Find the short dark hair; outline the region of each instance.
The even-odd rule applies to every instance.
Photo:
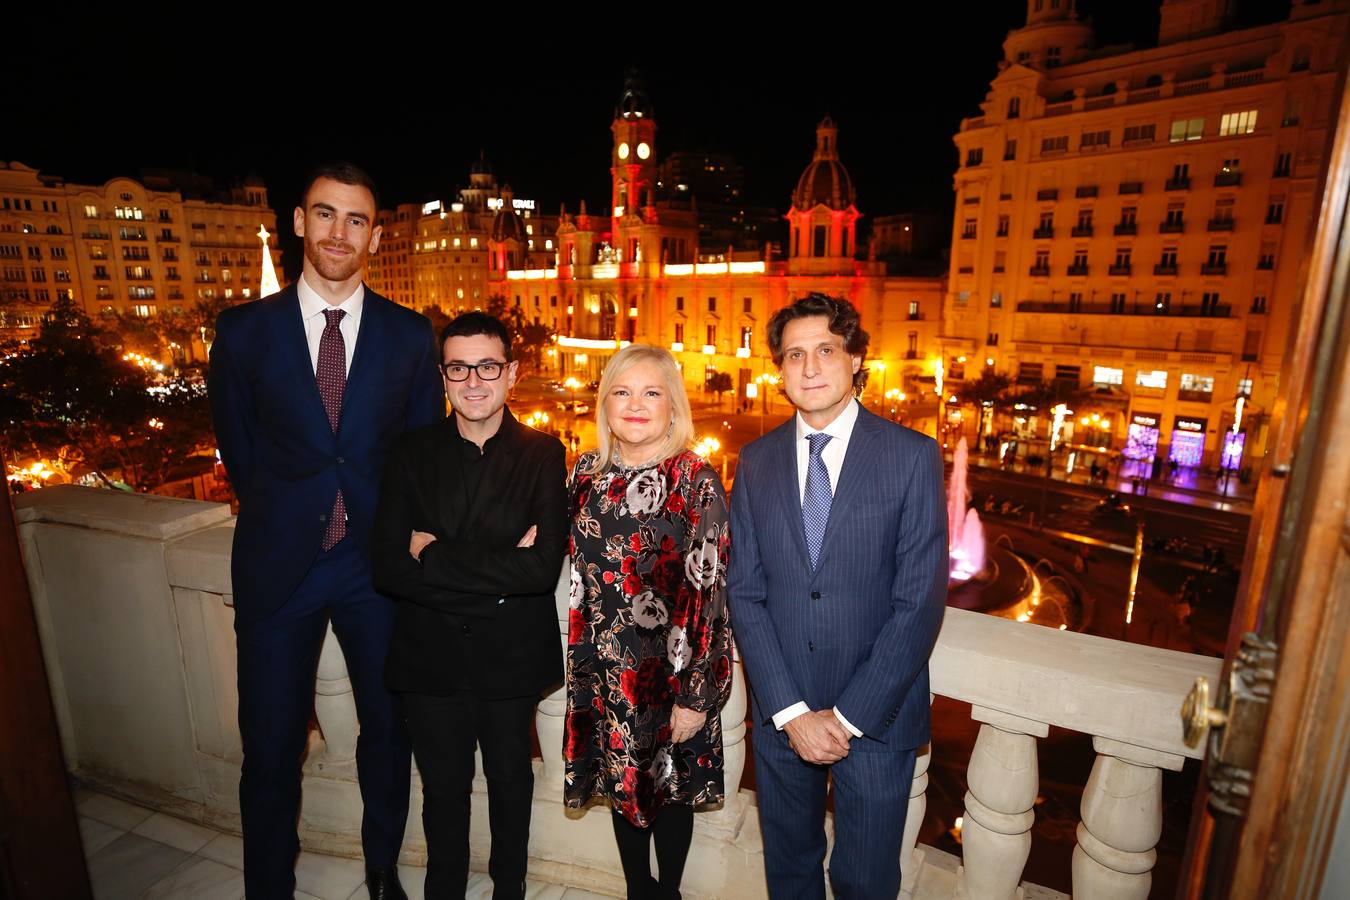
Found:
[[[827,318],[829,331],[843,338],[846,351],[850,356],[866,357],[870,335],[861,327],[861,319],[858,311],[848,300],[817,292],[813,292],[774,313],[767,326],[768,342],[774,364],[781,368],[784,356],[782,337],[785,326],[790,321],[806,317],[823,316]],[[864,365],[853,377],[855,392],[861,392],[867,382],[867,370]]]
[[[379,193],[373,178],[365,171],[351,162],[343,161],[331,161],[316,166],[307,176],[304,189],[301,195],[300,206],[304,207],[307,201],[309,191],[318,180],[325,178],[344,184],[363,187],[371,193],[377,214],[379,209]]]
[[[440,337],[440,348],[443,356],[445,344],[450,337],[484,335],[498,338],[504,347],[505,361],[509,363],[513,360],[511,340],[508,330],[502,321],[496,317],[481,311],[471,311],[458,315],[443,330]]]

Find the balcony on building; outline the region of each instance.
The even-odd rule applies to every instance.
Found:
[[[1116,264],[1108,267],[1108,274],[1114,276],[1129,276],[1132,272],[1132,264]]]
[[[1067,267],[1066,275],[1071,276],[1084,276],[1088,275],[1089,267],[1087,264],[1074,264]]]
[[[1242,174],[1240,170],[1236,169],[1221,169],[1214,177],[1213,183],[1215,187],[1227,187],[1240,185],[1242,180]]]
[[[1071,230],[1071,237],[1091,237],[1093,234],[1093,225],[1089,224],[1080,224],[1074,226]]]
[[[1177,397],[1179,401],[1190,402],[1204,403],[1208,404],[1212,401],[1213,395],[1211,391],[1192,390],[1179,389]]]
[[[1153,272],[1154,276],[1176,276],[1178,273],[1178,268],[1176,264],[1170,264],[1160,263],[1154,265]]]
[[[1159,233],[1166,234],[1180,234],[1184,232],[1184,220],[1179,219],[1174,221],[1164,220],[1159,226]]]
[[[180,238],[174,233],[165,231],[160,233],[157,238],[159,242],[180,242]]]
[[[1116,236],[1133,236],[1137,234],[1137,222],[1119,222],[1113,228],[1113,234]]]
[[[1029,275],[1035,277],[1048,277],[1050,273],[1050,268],[1048,264],[1046,265],[1032,265],[1029,269]]]
[[[1189,176],[1179,177],[1168,179],[1165,184],[1165,190],[1170,191],[1180,191],[1189,190],[1191,183]]]
[[[1080,199],[1085,198],[1096,198],[1098,195],[1098,189],[1097,185],[1080,185],[1075,190],[1075,197]]]
[[[1209,220],[1207,226],[1207,230],[1211,232],[1222,232],[1233,231],[1235,226],[1235,220],[1231,217],[1216,217]]]
[[[1045,226],[1043,227],[1037,227],[1033,232],[1033,239],[1051,239],[1054,235],[1054,230],[1053,226]]]
[[[1201,275],[1227,275],[1227,266],[1226,262],[1217,262],[1215,263],[1205,263],[1201,265]]]
[[[1017,311],[1021,312],[1086,315],[1162,316],[1188,318],[1231,318],[1232,308],[1230,304],[1185,304],[1171,303],[1160,309],[1153,300],[1135,301],[1125,304],[1106,302],[1083,302],[1035,300],[1022,300],[1017,302]]]
[[[1054,188],[1049,188],[1047,189],[1041,189],[1037,191],[1036,199],[1039,201],[1054,201],[1058,199],[1058,189]]]
[[[920,357],[919,351],[915,350],[906,350],[904,359],[911,360],[919,359]]]
[[[1143,181],[1129,181],[1120,183],[1118,189],[1118,193],[1122,195],[1139,194],[1143,192]]]
[[[1165,801],[1174,781],[1163,773],[1198,767],[1206,744],[1187,745],[1178,711],[1198,676],[1217,684],[1223,660],[1094,636],[1025,621],[948,607],[929,666],[933,694],[967,705],[975,728],[965,748],[934,745],[919,752],[909,793],[907,837],[901,851],[902,891],[914,900],[1021,896],[1065,900],[1065,895],[1022,880],[1041,781],[1037,742],[1056,727],[1089,737],[1096,757],[1084,780],[1074,860],[1063,874],[1075,897],[1143,897],[1148,895]],[[240,767],[230,558],[234,524],[227,505],[62,485],[16,496],[16,516],[68,769],[84,786],[236,834]],[[360,859],[361,803],[355,765],[357,726],[354,698],[342,651],[329,629],[318,662],[298,834],[305,850]],[[529,868],[556,883],[622,897],[623,881],[607,810],[567,813],[562,802],[565,697],[561,689],[541,701],[534,720],[542,758],[536,758]],[[766,896],[758,807],[753,790],[738,790],[747,761],[747,686],[738,662],[730,699],[722,709],[726,800],[721,808],[698,813],[684,886],[689,895],[758,900]],[[930,768],[952,764],[944,753],[967,755],[963,858],[915,841],[925,815]],[[411,809],[401,862],[425,863],[420,778],[414,769]],[[560,641],[567,640],[569,581],[563,576],[555,595]],[[470,838],[472,866],[482,871],[487,861],[488,829],[475,827]],[[486,823],[487,793],[480,767],[471,795],[473,821]]]

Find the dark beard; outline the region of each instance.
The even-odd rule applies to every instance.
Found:
[[[353,245],[347,244],[337,245],[354,251],[346,264],[326,257],[322,254],[320,242],[312,242],[306,238],[304,246],[306,258],[322,278],[329,281],[344,282],[362,270],[364,261]]]

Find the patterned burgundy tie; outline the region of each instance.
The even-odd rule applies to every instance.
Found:
[[[342,309],[329,309],[324,311],[326,324],[320,340],[316,376],[318,387],[332,429],[336,434],[341,411],[346,378],[346,355],[344,339],[339,327],[345,313]],[[340,489],[327,523],[322,546],[325,551],[332,549],[346,534],[346,509],[343,495]]]

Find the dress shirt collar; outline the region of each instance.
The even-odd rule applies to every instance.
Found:
[[[858,416],[858,402],[854,399],[824,429],[815,429],[806,424],[799,411],[795,416],[796,426],[796,438],[799,445],[810,435],[820,432],[828,434],[836,441],[846,443],[850,436]]]
[[[364,284],[359,282],[353,293],[340,304],[335,307],[324,300],[307,282],[303,273],[297,281],[297,293],[303,320],[306,321],[320,315],[328,309],[339,308],[347,312],[344,321],[350,320],[353,325],[359,325],[364,299]]]

